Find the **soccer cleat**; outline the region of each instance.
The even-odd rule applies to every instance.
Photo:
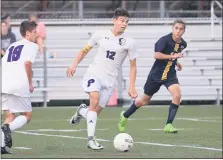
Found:
[[[3,133],[4,131],[5,139],[5,145],[10,148],[12,147],[12,142],[11,131],[9,127],[9,124],[3,124],[1,127]]]
[[[82,117],[83,116],[79,114],[79,110],[82,108],[87,108],[86,104],[81,104],[78,108],[76,112],[72,117],[70,121],[71,126],[72,125],[75,125],[80,122],[80,121]]]
[[[4,146],[6,147],[1,147],[1,154],[12,154],[12,153],[9,148],[10,147]]]
[[[165,133],[177,133],[178,131],[176,128],[175,129],[171,123],[169,123],[165,125],[164,130]]]
[[[94,138],[92,141],[91,139],[88,143],[87,148],[94,150],[99,150],[103,149],[103,146],[98,143]]]
[[[120,132],[124,132],[126,125],[127,121],[127,117],[126,119],[123,114],[124,114],[125,111],[122,111],[120,115],[120,120],[118,125],[119,129]]]

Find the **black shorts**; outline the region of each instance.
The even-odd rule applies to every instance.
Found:
[[[177,77],[171,79],[163,80],[155,80],[148,77],[148,78],[144,86],[144,93],[149,96],[151,96],[157,92],[163,84],[168,90],[168,87],[174,84],[179,84],[178,79]]]

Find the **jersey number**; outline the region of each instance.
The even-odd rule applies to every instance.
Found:
[[[108,58],[112,60],[114,60],[114,55],[115,57],[116,52],[111,51],[107,51],[106,58]]]
[[[9,48],[9,52],[7,62],[10,62],[19,60],[22,50],[24,46],[25,45],[20,45],[16,47],[12,46]]]

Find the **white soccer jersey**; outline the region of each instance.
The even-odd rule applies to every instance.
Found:
[[[96,44],[98,45],[98,50],[93,62],[88,68],[88,72],[103,78],[105,81],[109,81],[113,84],[118,74],[119,68],[120,68],[127,55],[131,61],[137,57],[137,49],[134,38],[128,36],[124,33],[118,36],[114,36],[111,30],[107,30],[103,31],[98,31],[94,33],[88,42],[88,45],[92,47]]]
[[[39,49],[38,45],[25,39],[23,39],[11,44],[7,50],[6,53],[2,59],[2,93],[11,94],[18,96],[25,97],[30,97],[29,88],[29,84],[27,74],[25,68],[24,62],[27,61],[34,63],[34,61]]]

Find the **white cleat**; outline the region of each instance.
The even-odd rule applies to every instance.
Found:
[[[102,150],[103,148],[103,146],[99,144],[96,140],[92,139],[94,140],[89,141],[87,147],[88,148],[94,150]]]
[[[79,114],[79,110],[82,108],[87,108],[86,104],[81,104],[78,108],[75,114],[74,114],[70,120],[70,124],[73,125],[75,125],[79,123],[82,117],[83,116]]]

